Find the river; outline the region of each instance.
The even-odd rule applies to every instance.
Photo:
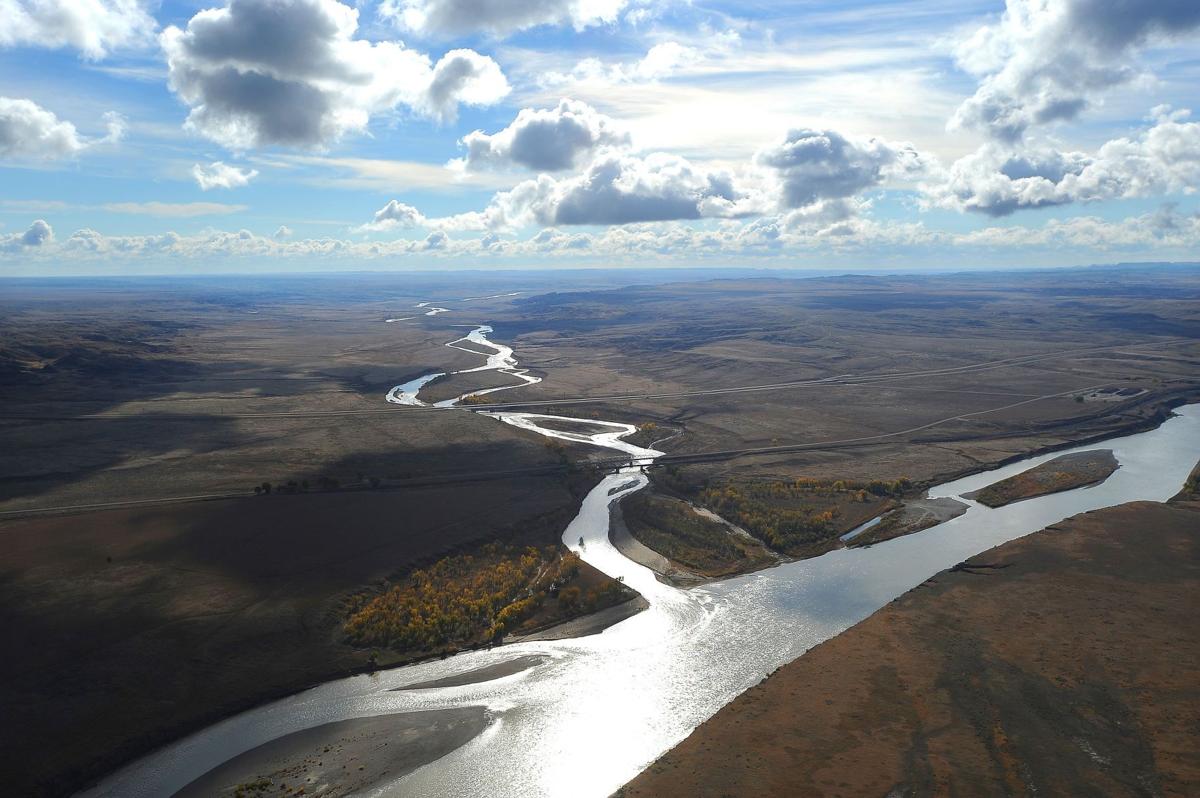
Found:
[[[1112,449],[1121,466],[1102,484],[991,509],[970,501],[964,515],[921,532],[864,549],[846,549],[685,591],[662,583],[647,569],[626,559],[608,541],[609,506],[647,483],[640,467],[660,453],[623,442],[635,429],[626,423],[586,420],[586,433],[539,427],[543,414],[488,412],[499,421],[550,437],[586,442],[625,453],[635,465],[606,477],[587,495],[562,540],[594,566],[641,592],[650,608],[594,637],[525,643],[334,681],[223,721],[132,764],[88,794],[98,796],[165,796],[239,753],[286,734],[328,722],[398,712],[476,705],[488,707],[492,720],[485,732],[446,756],[370,793],[377,796],[608,796],[725,704],[770,672],[844,630],[934,574],[969,557],[1078,513],[1138,499],[1165,500],[1179,490],[1200,450],[1200,405],[1189,405],[1154,430],[1069,450]],[[521,673],[481,684],[395,692],[392,688],[473,670],[527,655],[539,655],[542,664]],[[958,496],[1043,462],[1061,451],[934,487],[930,497]],[[511,349],[486,340],[486,326],[462,339],[495,352],[481,355],[498,370],[520,371]],[[419,385],[414,381],[389,391],[389,400],[418,405]]]

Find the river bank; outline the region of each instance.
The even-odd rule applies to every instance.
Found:
[[[401,776],[452,751],[482,732],[491,721],[484,707],[465,707],[422,712],[393,714],[335,722],[287,735],[234,757],[177,792],[174,798],[241,798],[280,793],[338,798],[362,793]]]
[[[1093,450],[1058,457],[1021,474],[998,482],[963,496],[993,508],[1050,493],[1098,484],[1109,477],[1120,465],[1109,450]]]
[[[1194,731],[1188,720],[1200,713],[1200,641],[1191,612],[1200,600],[1199,507],[1182,496],[1170,503],[1137,502],[1085,513],[982,553],[924,582],[849,631],[818,646],[733,701],[616,794],[621,796],[834,795],[959,793],[977,795],[1097,793],[1107,795],[1190,794],[1200,787],[1200,761],[1194,756]]]

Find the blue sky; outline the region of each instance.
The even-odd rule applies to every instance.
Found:
[[[966,267],[1195,259],[1200,236],[1200,128],[1188,111],[1200,107],[1200,6],[1188,0],[1107,3],[1097,0],[978,2],[647,2],[643,0],[364,0],[354,7],[334,0],[251,0],[145,3],[134,0],[0,0],[0,274],[39,274],[571,266]]]

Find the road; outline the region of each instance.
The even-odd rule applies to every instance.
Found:
[[[741,457],[822,449],[848,448],[871,445],[908,436],[957,421],[963,421],[1045,400],[1067,396],[1080,392],[1107,387],[1112,383],[1101,383],[1034,397],[992,408],[956,415],[895,431],[840,439],[762,447],[753,447],[705,452],[661,455],[655,464],[694,463],[733,459]],[[280,498],[257,497],[247,492],[237,492],[85,504],[40,507],[0,511],[0,518],[89,511],[227,499],[266,500],[287,500]],[[386,483],[374,490],[395,490],[435,484],[459,483],[553,473],[565,469],[563,465],[549,465],[497,471],[445,473]],[[606,471],[616,470],[629,464],[629,457],[585,461],[587,465]],[[1106,409],[1105,415],[1119,408],[1114,406]],[[364,487],[350,487],[349,490],[368,490]]]

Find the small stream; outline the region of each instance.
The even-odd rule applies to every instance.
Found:
[[[563,533],[563,542],[595,567],[639,591],[650,603],[649,609],[594,636],[556,641],[528,642],[331,682],[218,723],[129,766],[88,794],[99,796],[166,796],[234,755],[286,734],[328,722],[388,713],[471,705],[485,705],[495,718],[486,732],[442,758],[370,793],[377,796],[465,796],[481,798],[609,795],[720,708],[770,672],[859,621],[934,574],[987,549],[1084,511],[1140,499],[1163,501],[1178,491],[1200,451],[1200,405],[1189,405],[1154,430],[1069,450],[1111,449],[1122,466],[1104,483],[991,509],[968,500],[965,514],[927,530],[866,548],[834,550],[822,556],[687,590],[663,584],[647,569],[625,558],[608,540],[609,506],[647,484],[642,467],[661,453],[624,442],[633,425],[588,419],[585,433],[539,426],[539,421],[554,420],[557,427],[574,419],[519,412],[487,412],[496,420],[548,437],[590,444],[628,454],[630,466],[606,477],[584,498],[579,513]],[[477,669],[523,656],[540,656],[542,663],[522,673],[478,684],[394,693],[393,688]],[[928,495],[956,497],[1056,457],[1059,451],[934,487]],[[539,378],[522,375],[511,348],[486,340],[490,328],[483,326],[447,345],[469,343],[492,351],[485,365],[459,374],[494,368],[531,384]],[[440,372],[391,389],[389,402],[420,405],[419,390]],[[466,396],[508,389],[492,388]]]

